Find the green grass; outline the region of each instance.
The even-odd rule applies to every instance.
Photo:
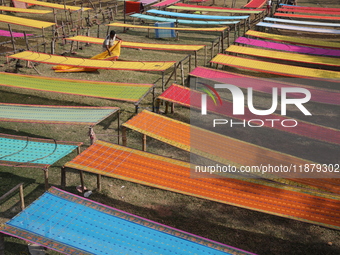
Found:
[[[306,223],[244,209],[149,187],[103,176],[101,192],[94,192],[90,198],[94,200],[143,217],[229,245],[252,252],[265,255],[270,254],[340,254],[340,232],[330,229]],[[272,130],[260,129],[253,130],[237,128],[226,132],[232,137],[317,162],[339,162],[339,147],[337,146]],[[95,98],[0,87],[0,102],[10,103],[52,105],[115,106],[122,108],[121,120],[123,122],[134,116],[134,104]],[[0,133],[83,142],[82,151],[90,145],[87,126],[35,124],[0,122]],[[162,92],[159,73],[100,70],[93,73],[54,73],[50,65],[40,64],[35,67],[45,76],[104,81],[143,83],[156,83],[156,96]],[[17,168],[0,166],[0,196],[19,183],[24,182],[25,201],[27,206],[44,192],[44,178],[42,170],[30,168]],[[218,33],[208,33],[180,32],[180,40],[168,39],[155,39],[152,32],[150,38],[146,38],[147,31],[130,29],[126,34],[119,28],[114,28],[123,40],[140,42],[194,44],[211,44],[217,37]],[[307,108],[312,110],[314,118],[310,119],[300,115],[293,109],[289,109],[288,116],[304,119],[313,123],[338,128],[339,107],[308,103]],[[124,60],[145,61],[179,61],[187,56],[189,52],[169,52],[131,49],[123,48],[120,58]],[[148,137],[147,148],[149,152],[182,160],[190,160],[190,154]],[[117,119],[111,118],[94,127],[99,139],[115,143],[117,139]],[[18,195],[16,194],[0,204],[0,222],[4,222],[19,213]],[[75,157],[77,153],[72,153],[49,168],[49,184],[60,187],[60,167]],[[25,242],[15,238],[6,237],[6,255],[15,255],[21,252],[28,252]],[[91,57],[101,52],[101,45],[88,45],[80,44],[83,50],[75,49],[76,57]],[[67,191],[78,194],[75,188],[80,182],[77,171],[67,171]],[[176,113],[168,116],[184,122],[190,123],[190,113],[188,109],[176,106]],[[133,131],[128,131],[128,146],[141,149],[142,135]],[[299,4],[314,6],[318,3],[324,7],[336,7],[333,1],[317,1],[299,0]],[[256,93],[255,102],[259,102],[258,107],[268,107],[271,101],[269,97]],[[85,184],[88,189],[96,189],[96,177],[85,172]],[[151,109],[152,96],[148,95],[141,103],[140,109]],[[69,51],[71,44],[62,45],[59,39],[56,49],[57,54]],[[34,69],[21,68],[20,73],[37,75]],[[11,43],[0,47],[0,53],[11,50]],[[26,49],[23,39],[17,39],[16,46]],[[0,67],[0,71],[13,70],[13,64]],[[108,28],[101,25],[100,37],[104,37]],[[33,50],[36,50],[37,41],[30,39],[29,43]],[[97,36],[97,26],[92,26],[90,36]],[[203,50],[199,55],[199,65],[204,65]],[[52,21],[53,15],[45,15],[40,19]],[[236,8],[244,5],[246,0],[236,1]],[[18,32],[23,31],[21,27],[13,25],[12,29]],[[7,30],[7,24],[0,23],[0,29]],[[238,69],[227,69],[239,73],[249,73]],[[28,29],[27,33],[41,33],[40,31]],[[5,57],[0,55],[0,65],[6,61]],[[122,22],[122,16],[118,15],[114,21]],[[217,0],[216,4],[223,7],[224,1]],[[59,11],[58,20],[62,19],[63,11]],[[52,31],[46,30],[46,34],[49,38]],[[185,64],[185,77],[189,67]],[[60,254],[49,250],[47,254]],[[9,39],[0,37],[0,42]],[[225,2],[230,8],[231,1]],[[14,14],[18,16],[28,16],[23,14]],[[180,84],[180,75],[176,80]],[[119,11],[123,10],[120,2]],[[47,45],[47,53],[51,49]],[[333,41],[340,41],[336,37]]]

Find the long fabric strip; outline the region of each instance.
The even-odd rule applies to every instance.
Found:
[[[64,166],[67,167],[121,179],[201,198],[237,206],[289,218],[308,222],[337,229],[340,229],[340,203],[338,198],[331,199],[322,197],[265,186],[240,180],[224,178],[212,178],[212,175],[204,176],[207,178],[192,178],[192,174],[194,170],[190,168],[190,164],[141,151],[101,141],[98,141]]]
[[[52,187],[22,212],[6,223],[0,225],[0,231],[27,241],[35,243],[60,252],[64,254],[75,255],[83,255],[96,254],[101,255],[124,254],[178,254],[182,255],[189,254],[239,255],[253,255],[251,253],[173,228],[93,201]]]
[[[259,47],[277,50],[284,51],[306,54],[315,55],[327,56],[336,57],[340,57],[340,50],[312,47],[300,46],[292,44],[277,43],[269,41],[253,39],[248,38],[244,37],[239,37],[234,41],[237,43],[249,45]]]
[[[264,126],[282,131],[307,137],[331,143],[340,144],[340,131],[335,129],[325,127],[302,121],[298,121],[299,124],[293,128],[286,128],[279,125],[272,128],[272,123],[265,123],[266,118],[274,119],[278,119],[282,121],[289,118],[279,115],[275,114],[267,115],[263,117],[251,113],[247,107],[245,110],[245,115],[242,115],[242,119],[249,121],[253,119],[263,119],[264,122]],[[202,108],[201,107],[201,97],[202,93],[197,91],[191,90],[187,88],[177,85],[173,85],[163,92],[160,98],[164,98],[170,99],[174,102],[191,107],[198,109]],[[224,116],[231,117],[237,119],[241,119],[241,117],[233,115],[232,111],[233,107],[232,103],[223,99],[222,106],[216,106],[211,98],[208,98],[207,107],[208,111],[219,114]]]

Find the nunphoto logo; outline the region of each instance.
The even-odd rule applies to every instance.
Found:
[[[215,84],[214,87],[201,83],[204,86],[200,90],[204,92],[201,96],[201,115],[207,115],[208,109],[208,103],[207,94],[211,98],[214,103],[214,107],[228,107],[224,105],[220,95],[216,89],[228,89],[232,96],[232,115],[235,115],[239,119],[241,115],[245,115],[245,96],[242,90],[238,86],[227,84]],[[280,105],[280,115],[285,116],[287,113],[287,105],[294,105],[305,115],[311,116],[312,115],[303,104],[307,103],[311,98],[311,94],[308,89],[295,87],[282,87],[280,97],[281,98]],[[241,122],[230,119],[213,119],[213,128],[217,125],[230,125],[230,127],[238,125],[252,127],[257,127],[268,126],[275,127],[275,125],[280,125],[289,128],[297,126],[298,122],[294,119],[262,118],[257,119],[243,119]],[[278,88],[272,87],[272,103],[270,109],[256,109],[254,105],[253,94],[253,89],[249,86],[247,89],[247,111],[258,116],[267,116],[273,114],[278,107],[279,95]],[[300,94],[300,98],[289,98],[289,93]],[[219,100],[219,106],[215,98],[215,96]]]

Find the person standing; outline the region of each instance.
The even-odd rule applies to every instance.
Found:
[[[110,48],[113,46],[116,39],[120,40],[122,39],[117,36],[115,31],[113,30],[111,30],[109,36],[108,34],[103,43],[103,50],[106,50],[108,53],[110,57],[111,55]]]

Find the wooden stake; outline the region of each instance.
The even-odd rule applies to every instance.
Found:
[[[97,176],[97,187],[98,191],[101,191],[101,176],[99,173]]]
[[[222,31],[221,36],[221,53],[223,53],[224,49],[224,31]]]
[[[71,41],[70,53],[74,52],[73,51],[74,43],[74,41]]]
[[[25,31],[22,33],[24,34],[24,38],[27,50],[29,50],[29,48],[28,39]]]
[[[44,49],[44,53],[46,53],[46,46],[45,31],[43,26],[42,29],[42,33],[43,43]]]
[[[161,101],[158,97],[155,101],[155,111],[156,113],[160,113],[160,105]]]
[[[122,126],[122,144],[123,146],[127,146],[127,140],[126,131],[126,127],[124,126]]]
[[[152,90],[152,112],[155,112],[155,83]]]
[[[64,7],[65,17],[67,24],[69,22],[67,14],[67,12],[65,0],[63,0]]]
[[[66,36],[64,28],[64,23],[62,20],[61,24],[63,25],[61,25],[63,37],[62,42],[64,46],[66,43]]]
[[[65,189],[66,185],[66,170],[64,166],[62,167],[61,168],[61,188],[64,189]]]
[[[143,134],[142,143],[142,151],[146,151],[146,136],[147,135]]]
[[[117,127],[117,131],[118,135],[117,138],[118,138],[117,141],[118,146],[120,143],[120,111],[119,109],[117,115],[118,113]]]
[[[218,47],[217,52],[218,53],[222,51],[220,51],[221,45],[221,37],[220,36],[217,44]]]
[[[79,43],[77,40],[76,45],[76,49],[79,50]],[[76,33],[77,37],[79,34],[79,30],[77,27]]]
[[[0,255],[5,255],[5,240],[4,238],[5,236],[6,235],[0,232]]]
[[[195,66],[196,68],[198,64],[197,55],[197,51],[194,52],[195,60]],[[191,66],[189,70],[191,71]]]
[[[165,103],[165,112],[163,113],[168,114],[169,104],[169,103],[167,100]]]
[[[177,67],[175,62],[174,67],[174,81],[176,84],[177,80]]]
[[[183,63],[181,60],[180,64],[181,74],[182,85],[184,86],[184,72]]]
[[[165,84],[164,77],[165,79],[164,74],[164,70],[162,73],[162,92],[164,92],[165,88]]]
[[[12,25],[8,24],[9,31],[11,36],[11,40],[14,53],[16,53],[16,50],[15,43],[12,31],[11,26]]]
[[[69,8],[69,13],[71,25],[71,29],[75,28],[74,27],[73,19],[72,18],[72,13],[70,9]]]
[[[57,10],[53,8],[54,22],[56,25],[57,27]]]
[[[81,28],[84,28],[83,23],[83,0],[81,3],[81,8],[80,19],[81,21],[80,20],[81,24]]]
[[[214,54],[214,42],[212,42],[211,53],[211,60],[213,58]]]
[[[171,114],[175,113],[174,112],[174,105],[176,104],[172,103],[170,104],[171,108]]]
[[[83,194],[85,190],[84,179],[83,171],[79,170],[80,179],[81,185],[81,190]]]
[[[21,210],[24,210],[25,209],[24,194],[23,190],[23,186],[22,183],[19,187],[19,193],[21,206]]]
[[[48,168],[44,169],[43,168],[44,173],[45,183],[45,190],[48,190],[49,186],[48,179],[49,178],[48,175]]]
[[[230,28],[228,28],[228,35],[227,33],[228,41],[228,48],[230,45]]]

